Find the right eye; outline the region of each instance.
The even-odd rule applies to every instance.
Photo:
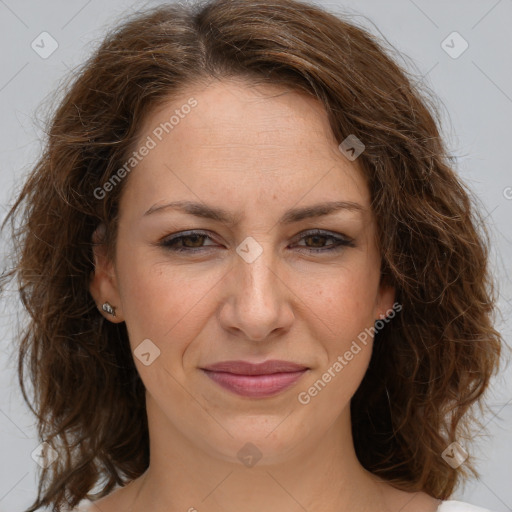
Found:
[[[179,233],[163,240],[160,244],[162,246],[169,250],[177,252],[195,252],[207,248],[200,243],[207,239],[212,240],[210,236],[204,232],[200,231],[190,231]]]

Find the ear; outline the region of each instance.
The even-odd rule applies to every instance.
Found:
[[[389,316],[392,311],[401,311],[401,306],[397,307],[396,305],[394,308],[395,302],[395,287],[389,284],[382,279],[378,291],[375,304],[374,317],[375,321],[379,319],[384,319]],[[397,313],[393,313],[392,317]]]
[[[92,246],[94,261],[94,269],[91,273],[90,278],[89,290],[102,315],[112,322],[117,323],[124,321],[122,313],[120,297],[113,263],[108,259],[105,242],[105,226],[102,222],[96,229],[92,236]],[[103,311],[102,306],[106,301],[115,308],[115,316]]]

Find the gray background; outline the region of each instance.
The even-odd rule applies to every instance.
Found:
[[[512,174],[510,170],[510,132],[512,113],[512,0],[462,0],[454,1],[400,0],[381,2],[374,0],[315,2],[335,12],[350,13],[353,20],[386,39],[407,58],[402,62],[436,93],[443,105],[444,131],[451,150],[458,158],[458,171],[479,197],[491,228],[493,240],[492,264],[499,283],[501,316],[496,320],[505,340],[510,341],[512,289],[509,277],[512,248]],[[35,161],[41,146],[40,116],[45,112],[43,104],[64,76],[74,67],[80,65],[101,40],[105,30],[125,13],[160,3],[87,0],[50,0],[43,2],[21,0],[0,0],[0,43],[2,47],[2,65],[0,69],[0,103],[2,115],[0,122],[0,215],[2,219],[21,179]],[[38,467],[30,455],[38,444],[33,418],[22,401],[16,380],[13,354],[15,321],[12,313],[18,306],[13,289],[2,304],[0,320],[0,469],[0,511],[19,511],[30,503],[35,494]],[[504,364],[499,376],[494,379],[489,396],[492,411],[484,417],[490,436],[477,435],[475,452],[482,477],[459,490],[452,498],[470,502],[498,512],[512,511],[512,374],[510,366]],[[46,59],[41,58],[30,45],[44,30],[58,42],[58,49]],[[470,44],[466,51],[456,58],[449,55],[440,43],[455,30]],[[462,48],[461,41],[447,39],[452,53]]]

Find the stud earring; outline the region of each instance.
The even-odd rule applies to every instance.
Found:
[[[111,305],[110,303],[106,302],[102,305],[102,307],[103,311],[115,317],[116,316],[115,311],[116,308]]]

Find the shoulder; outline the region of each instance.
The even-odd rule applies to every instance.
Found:
[[[69,512],[107,512],[111,510],[115,510],[115,508],[112,508],[101,503],[101,507],[100,504],[101,500],[95,501],[95,502],[88,500],[82,500],[77,506]]]
[[[121,510],[129,510],[134,499],[132,492],[135,488],[130,484],[124,487],[118,486],[106,496],[93,501],[86,499],[84,499],[78,503],[77,507],[70,512],[109,512]]]
[[[488,509],[473,505],[463,502],[453,500],[449,500],[441,503],[440,507],[439,507],[437,512],[493,512]]]
[[[71,512],[94,512],[93,502],[89,500],[83,500],[75,507],[77,508],[73,508]]]
[[[491,510],[463,502],[452,500],[443,501],[439,507],[436,512],[492,512]],[[99,509],[95,505],[95,503],[88,500],[82,500],[72,512],[95,512]]]

